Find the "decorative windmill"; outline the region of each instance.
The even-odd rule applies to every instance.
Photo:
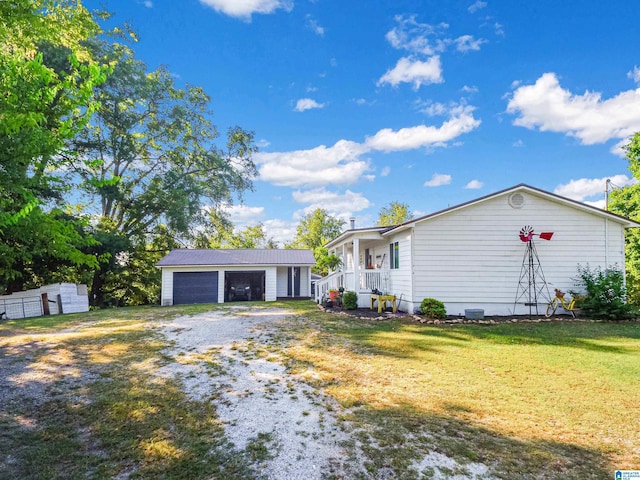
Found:
[[[546,241],[552,240],[553,232],[542,232],[536,235],[533,228],[527,225],[522,228],[519,233],[519,237],[522,242],[526,244],[516,296],[514,304],[514,315],[516,312],[516,307],[518,303],[524,299],[524,305],[529,307],[529,315],[532,315],[532,306],[536,309],[535,313],[538,314],[538,299],[542,297],[547,303],[551,299],[548,288],[536,249],[533,241],[534,235]]]

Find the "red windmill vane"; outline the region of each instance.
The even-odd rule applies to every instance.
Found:
[[[554,232],[543,232],[536,234],[532,226],[526,225],[519,231],[519,237],[522,242],[527,244],[523,260],[518,287],[514,304],[514,315],[516,312],[516,307],[520,300],[524,300],[524,305],[529,307],[529,315],[531,316],[534,305],[538,315],[538,300],[540,297],[544,298],[545,289],[547,298],[546,302],[550,300],[550,295],[533,239],[535,235],[546,241],[550,241]]]
[[[530,226],[524,226],[520,231],[519,236],[522,242],[530,242],[535,234],[534,229]],[[543,232],[538,235],[541,239],[549,241],[553,237],[553,232]]]

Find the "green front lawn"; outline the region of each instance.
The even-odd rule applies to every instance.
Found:
[[[640,356],[640,323],[557,322],[485,325],[425,326],[405,319],[376,322],[310,313],[308,317],[314,320],[288,327],[298,340],[287,352],[294,369],[326,387],[327,391],[346,407],[353,407],[347,417],[361,427],[361,439],[367,447],[372,469],[390,465],[412,478],[410,465],[431,449],[453,456],[463,462],[476,461],[491,465],[505,478],[612,478],[614,470],[640,468]]]

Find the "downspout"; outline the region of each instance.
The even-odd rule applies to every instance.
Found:
[[[609,219],[605,218],[605,225],[604,223],[605,231],[605,268],[606,270],[609,266],[609,247],[608,226],[608,220]]]
[[[414,309],[415,289],[414,263],[415,253],[415,228],[411,228],[411,267],[410,274],[411,296],[410,303],[411,307],[411,311],[406,312],[412,314]]]

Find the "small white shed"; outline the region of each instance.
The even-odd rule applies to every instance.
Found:
[[[311,298],[311,268],[316,262],[311,250],[276,249],[179,249],[171,252],[156,265],[162,270],[161,304],[165,305],[204,303],[222,303],[230,301],[249,300],[275,301],[280,298]]]

